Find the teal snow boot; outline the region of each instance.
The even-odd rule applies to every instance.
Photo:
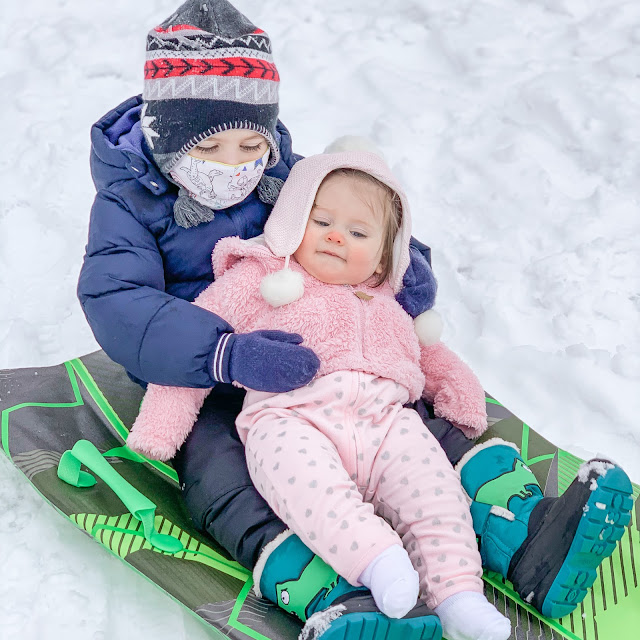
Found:
[[[582,465],[577,476],[561,497],[553,498],[545,497],[532,471],[527,467],[515,445],[497,438],[476,446],[465,455],[457,466],[465,490],[471,499],[471,511],[484,567],[510,580],[519,596],[549,618],[559,618],[569,614],[580,603],[595,580],[600,563],[611,554],[630,520],[632,504],[632,485],[625,472],[614,464],[604,460],[592,460]]]
[[[402,619],[390,619],[379,611],[368,589],[351,585],[304,545],[298,537],[287,531],[266,546],[254,570],[254,580],[257,595],[265,597],[286,611],[296,616],[305,623],[299,640],[348,640],[355,638],[367,640],[440,640],[442,632],[439,620],[435,613],[424,604],[419,604]]]

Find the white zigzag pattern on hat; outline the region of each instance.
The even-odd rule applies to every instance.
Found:
[[[278,100],[278,83],[273,81],[254,78],[207,76],[190,76],[182,77],[151,79],[144,81],[144,100],[153,100],[182,99],[191,98],[206,98],[254,104],[276,104]]]
[[[219,36],[207,35],[207,37],[197,36],[192,40],[186,35],[179,35],[175,32],[168,34],[161,34],[149,33],[147,47],[147,51],[149,48],[149,44],[154,43],[161,47],[176,50],[189,50],[192,48],[196,50],[214,50],[218,48],[217,43],[220,42],[229,45],[239,42],[243,43],[249,47],[252,45],[271,53],[271,45],[269,37],[265,34],[250,34],[246,36],[226,38]]]
[[[252,50],[248,50],[244,48],[222,48],[215,50],[215,58],[212,55],[212,51],[186,51],[184,50],[178,51],[167,49],[160,49],[147,52],[146,57],[147,60],[152,60],[168,58],[205,59],[209,60],[218,58],[253,58],[273,63],[273,57],[271,53],[267,52]]]

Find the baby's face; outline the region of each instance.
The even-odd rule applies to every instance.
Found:
[[[359,179],[338,174],[330,176],[323,183],[317,193],[302,242],[294,255],[297,262],[310,274],[319,280],[331,284],[358,285],[376,273],[380,273],[384,228],[383,198],[381,188]]]

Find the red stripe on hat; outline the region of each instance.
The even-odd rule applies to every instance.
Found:
[[[258,28],[256,28],[252,34],[261,34],[265,33],[262,29]]]
[[[155,27],[155,31],[159,33],[168,33],[185,30],[201,30],[200,28],[193,25],[183,24],[177,25],[172,25],[167,28],[166,29],[160,26]]]
[[[240,76],[248,78],[257,78],[279,82],[279,75],[275,64],[259,59],[240,57],[234,58],[200,59],[178,58],[165,58],[153,60],[148,60],[145,64],[145,79],[152,79],[191,76]]]

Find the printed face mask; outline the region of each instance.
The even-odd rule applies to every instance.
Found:
[[[191,196],[200,203],[212,209],[218,210],[227,208],[245,199],[258,183],[264,171],[269,155],[269,149],[261,158],[237,165],[230,165],[213,161],[195,158],[189,155],[183,156],[170,172],[171,177],[188,191]]]

